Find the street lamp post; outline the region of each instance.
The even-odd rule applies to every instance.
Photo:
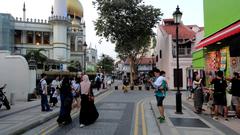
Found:
[[[86,72],[86,52],[87,46],[86,42],[84,42],[83,47],[84,55],[83,60],[84,58],[84,64],[83,62],[84,66],[84,70],[83,70],[85,74]]]
[[[105,70],[107,70],[105,69],[106,66],[105,66],[105,54],[102,54],[102,72],[105,73]],[[104,66],[105,66],[105,67]]]
[[[176,113],[181,114],[182,114],[182,104],[181,95],[180,88],[180,84],[179,79],[180,81],[179,68],[179,52],[178,37],[178,26],[181,22],[182,13],[180,12],[179,7],[178,5],[176,9],[176,10],[173,14],[174,22],[176,25],[176,50],[177,48],[176,52],[177,54],[175,55],[177,55],[176,59],[177,63],[177,76],[176,74],[177,80],[177,86],[176,101]]]

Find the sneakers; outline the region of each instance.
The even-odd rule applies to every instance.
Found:
[[[159,117],[158,118],[161,124],[162,123],[165,121],[165,117],[163,116],[164,117],[161,116]]]
[[[80,124],[80,128],[82,128],[86,126],[84,124]]]

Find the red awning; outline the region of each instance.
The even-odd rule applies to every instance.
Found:
[[[238,22],[231,25],[225,28],[210,36],[206,38],[199,42],[199,43],[195,48],[195,49],[199,49],[210,45],[217,42],[229,37],[234,35],[238,33],[240,33],[240,21],[238,21]]]

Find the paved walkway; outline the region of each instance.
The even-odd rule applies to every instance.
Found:
[[[183,103],[183,114],[176,114],[175,111],[175,93],[177,92],[169,92],[168,96],[164,99],[166,122],[160,124],[159,121],[157,122],[161,132],[161,135],[227,135],[225,134],[232,135],[238,135],[240,134],[239,130],[240,120],[238,119],[230,119],[229,123],[225,121],[221,119],[218,121],[213,120],[210,116],[209,114],[199,114],[201,115],[196,114],[192,111],[193,109],[193,102],[186,101],[186,98],[183,93],[182,99]],[[156,118],[159,117],[159,113],[156,105],[156,101],[155,99],[151,101],[150,102],[152,108]]]
[[[83,128],[79,128],[79,116],[73,117],[73,122],[66,126],[60,127],[56,126],[51,128],[52,127],[48,125],[55,125],[53,124],[44,124],[45,126],[40,130],[47,131],[41,134],[47,134],[58,135],[75,135],[79,134],[84,135],[148,135],[146,134],[153,135],[160,135],[159,130],[152,112],[149,102],[153,97],[153,91],[147,91],[143,90],[139,91],[138,89],[130,90],[125,94],[121,89],[121,84],[118,84],[119,90],[110,90],[110,92],[106,92],[107,95],[104,93],[102,98],[95,102],[99,113],[99,117],[95,123],[90,125]],[[29,133],[25,135],[30,135]],[[35,132],[36,134],[36,129]]]
[[[4,105],[0,111],[0,134],[2,135],[9,134],[7,135],[16,134],[20,134],[26,131],[43,123],[57,116],[59,112],[60,107],[54,107],[52,112],[42,112],[41,110],[40,101],[41,103],[40,99],[37,99],[37,100],[29,102],[20,101],[16,101],[15,104],[16,105],[12,105],[10,110],[6,110],[4,107]],[[105,90],[99,90],[101,91],[94,90],[94,95],[97,96],[106,91],[107,89]]]

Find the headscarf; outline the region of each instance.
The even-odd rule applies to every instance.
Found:
[[[88,94],[90,89],[91,83],[89,80],[89,79],[88,75],[84,75],[82,78],[83,81],[80,83],[81,89],[81,94],[86,94],[87,95]]]

